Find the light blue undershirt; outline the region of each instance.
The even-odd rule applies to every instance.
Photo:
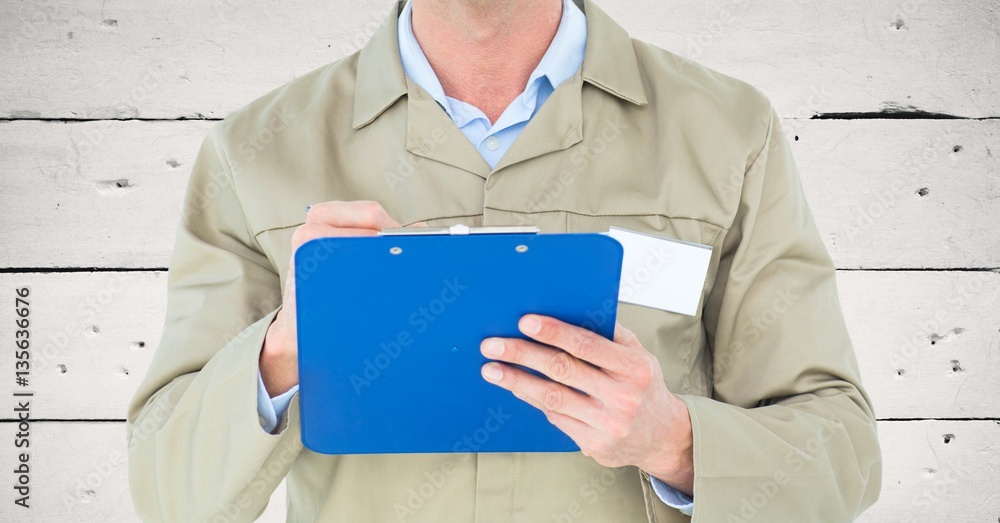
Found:
[[[546,52],[529,78],[525,89],[504,111],[492,126],[488,118],[479,108],[446,95],[435,72],[420,47],[413,32],[411,18],[411,2],[406,3],[399,19],[398,36],[400,55],[405,74],[433,97],[475,147],[491,168],[495,167],[517,137],[553,91],[563,82],[573,76],[582,65],[587,37],[586,15],[570,0],[563,0],[562,16],[556,33]],[[292,397],[298,390],[298,384],[277,397],[270,398],[258,372],[258,412],[264,431],[271,433],[287,409]],[[692,498],[651,476],[651,482],[658,497],[665,503],[690,516],[694,505]]]
[[[545,54],[529,77],[524,91],[510,103],[495,123],[491,125],[489,119],[479,108],[460,100],[446,96],[436,74],[423,52],[413,32],[411,20],[411,2],[407,2],[400,16],[398,27],[398,35],[400,54],[404,71],[411,80],[426,91],[436,100],[491,167],[495,167],[504,154],[556,87],[576,73],[583,61],[587,35],[586,17],[570,0],[564,0],[563,13],[556,33]]]

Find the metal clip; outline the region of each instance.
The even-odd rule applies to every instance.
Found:
[[[494,226],[472,227],[461,224],[457,224],[450,227],[429,227],[389,228],[383,229],[379,232],[379,236],[413,236],[436,235],[467,235],[490,234],[535,234],[539,232],[538,226]]]

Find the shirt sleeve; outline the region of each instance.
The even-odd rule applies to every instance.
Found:
[[[692,498],[686,494],[661,481],[657,477],[650,476],[650,480],[654,491],[660,500],[671,507],[677,509],[684,515],[691,516],[694,508],[694,503]]]
[[[210,130],[192,167],[166,281],[167,303],[163,331],[149,368],[130,403],[126,421],[130,491],[138,516],[144,521],[253,521],[263,510],[302,447],[294,397],[286,420],[271,434],[262,429],[255,403],[260,354],[268,328],[282,306],[281,279],[250,231],[226,155],[222,121]]]
[[[840,306],[834,266],[809,210],[790,147],[774,109],[769,106],[770,118],[762,148],[748,159],[748,166],[736,189],[739,200],[722,242],[716,282],[704,304],[703,319],[713,360],[711,397],[679,395],[689,408],[693,432],[695,521],[755,520],[760,521],[851,521],[877,500],[881,485],[881,456],[872,404],[861,383],[859,369]]]
[[[272,433],[278,424],[278,420],[282,418],[288,407],[292,397],[299,387],[297,384],[287,391],[275,397],[270,397],[263,382],[260,372],[258,370],[257,405],[257,411],[261,426],[265,432]]]

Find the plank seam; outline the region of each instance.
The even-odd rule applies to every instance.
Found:
[[[7,273],[72,273],[95,272],[164,272],[168,271],[168,267],[140,267],[136,268],[124,267],[0,267],[0,274]]]
[[[876,112],[841,112],[819,113],[807,119],[818,120],[881,120],[885,119],[900,120],[970,120],[979,121],[1000,119],[998,116],[976,117],[968,117],[944,113],[938,113],[919,110],[903,111],[887,110]]]
[[[874,267],[872,268],[836,268],[837,271],[846,272],[898,272],[896,271],[923,272],[1000,272],[1000,267],[964,267],[948,268],[930,267],[922,268],[912,267],[882,268]]]
[[[26,420],[21,420],[17,418],[0,418],[0,423],[18,423],[22,421],[27,421],[31,423],[46,422],[74,422],[87,423],[91,422],[104,423],[122,423],[126,421],[126,419],[66,419],[44,418],[33,418]]]
[[[183,121],[222,121],[224,118],[216,117],[196,117],[180,116],[169,118],[67,118],[45,117],[17,118],[19,117],[0,117],[0,122],[42,122],[65,123],[94,122],[103,122],[107,121],[120,122],[160,122]]]
[[[902,422],[925,421],[940,421],[973,422],[991,421],[993,422],[1000,423],[1000,418],[996,417],[974,417],[952,418],[930,417],[928,418],[881,418],[876,420],[880,422]]]

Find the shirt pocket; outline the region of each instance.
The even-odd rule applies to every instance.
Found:
[[[701,309],[694,316],[648,307],[619,302],[618,321],[636,334],[645,349],[655,355],[661,367],[668,388],[675,393],[706,395],[710,392],[712,362]],[[673,218],[658,214],[604,215],[591,215],[568,212],[566,218],[567,232],[606,232],[612,226],[666,238],[708,245],[714,247],[699,306],[703,307],[712,288],[717,274],[723,228],[704,221],[685,218]]]
[[[291,251],[291,240],[295,230],[301,225],[305,223],[305,212],[303,208],[300,216],[293,218],[289,217],[284,220],[278,220],[267,224],[258,231],[254,231],[254,238],[279,276],[281,285],[282,293],[284,293],[286,279],[290,261]]]

